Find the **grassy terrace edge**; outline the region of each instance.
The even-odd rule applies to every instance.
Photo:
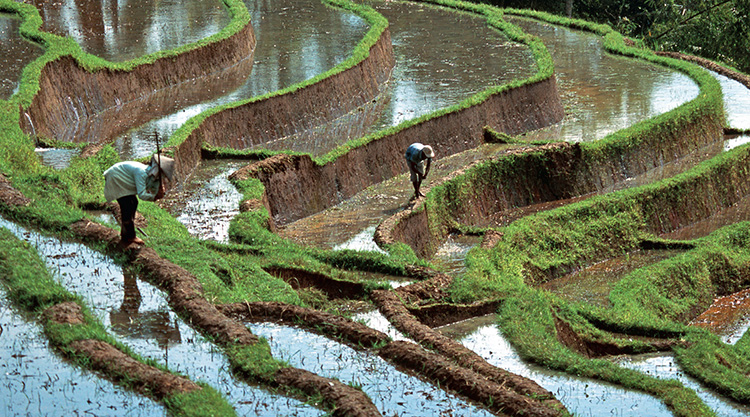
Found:
[[[489,88],[474,94],[459,103],[401,123],[397,125],[360,138],[353,139],[327,153],[313,160],[316,165],[321,166],[332,163],[342,156],[353,150],[424,122],[433,119],[468,108],[487,100],[490,96],[525,85],[530,85],[554,76],[554,64],[547,48],[538,38],[524,32],[518,27],[503,20],[501,10],[495,7],[454,0],[425,0],[416,2],[430,5],[441,6],[485,16],[489,25],[501,31],[512,40],[529,46],[537,66],[537,72],[531,77],[506,84]],[[233,219],[230,228],[230,236],[236,241],[250,243],[258,240],[258,236],[272,234],[267,230],[272,223],[269,212],[261,203],[255,211],[241,213]],[[234,181],[235,186],[243,193],[243,200],[260,202],[264,197],[265,187],[259,180],[252,178],[245,180]],[[419,258],[406,246],[392,245],[388,252],[393,256],[415,262]],[[175,142],[170,141],[170,145],[176,145],[187,136],[187,132],[181,132],[173,136]],[[283,152],[252,151],[262,158]],[[205,117],[198,115],[192,123],[197,123]],[[229,151],[228,152],[237,155],[237,152]]]
[[[355,66],[369,55],[371,47],[376,44],[389,25],[387,19],[370,7],[354,3],[348,0],[320,0],[332,6],[350,11],[368,22],[371,26],[368,31],[352,52],[350,57],[327,71],[306,80],[283,89],[274,91],[258,96],[214,107],[203,112],[191,118],[172,134],[167,144],[168,147],[179,147],[201,123],[214,114],[249,104],[292,93],[310,86],[332,76],[343,72]],[[251,151],[250,153],[257,154],[263,157],[275,154],[275,152],[261,151]],[[243,152],[228,150],[239,154]]]
[[[555,321],[561,318],[575,327],[585,339],[615,341],[608,331],[681,339],[684,343],[674,349],[677,358],[686,371],[707,385],[740,402],[748,402],[750,387],[744,375],[750,370],[745,336],[736,347],[724,344],[708,331],[684,325],[694,312],[708,306],[715,295],[734,291],[747,285],[750,271],[750,223],[741,223],[725,227],[705,238],[690,242],[695,248],[681,255],[629,274],[612,291],[610,299],[615,308],[607,310],[567,302],[552,294],[529,286],[543,275],[537,271],[563,271],[583,267],[597,260],[637,250],[644,241],[654,241],[653,230],[669,220],[659,212],[667,208],[674,210],[683,208],[680,203],[700,195],[711,201],[721,201],[724,196],[748,191],[737,183],[747,179],[750,148],[743,147],[718,156],[678,176],[649,185],[610,194],[523,218],[500,230],[504,237],[491,249],[474,248],[467,257],[468,271],[458,279],[451,290],[455,301],[465,302],[502,295],[506,298],[499,311],[499,326],[524,359],[573,374],[604,380],[649,393],[662,399],[678,416],[714,415],[696,395],[676,381],[661,381],[618,366],[606,360],[590,359],[562,345],[556,337]],[[527,11],[509,10],[509,12],[595,32],[603,36],[610,51],[667,65],[687,73],[699,83],[701,90],[699,97],[669,112],[613,134],[598,142],[580,145],[593,158],[641,144],[635,139],[658,133],[693,114],[721,112],[721,90],[714,78],[691,65],[662,59],[624,44],[621,36],[605,26]],[[430,219],[440,219],[440,188],[445,184],[432,189],[423,208],[431,211]]]

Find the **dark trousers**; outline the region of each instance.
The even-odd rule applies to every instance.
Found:
[[[138,204],[138,199],[134,194],[116,199],[120,207],[121,215],[121,238],[123,241],[132,239],[136,237],[135,226],[134,222]]]

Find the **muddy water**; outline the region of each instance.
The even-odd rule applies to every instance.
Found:
[[[365,352],[358,352],[346,346],[323,337],[292,327],[269,323],[249,323],[252,332],[268,339],[274,357],[285,360],[293,366],[307,370],[323,376],[334,377],[345,383],[360,386],[384,416],[492,416],[493,414],[420,379],[403,373],[376,355]]]
[[[151,0],[106,0],[102,1],[80,0],[70,0],[52,1],[32,0],[31,3],[37,7],[43,20],[42,30],[62,36],[70,37],[80,44],[84,51],[111,61],[118,62],[125,61],[160,51],[175,48],[195,42],[217,33],[230,22],[229,11],[221,0],[178,1],[174,0],[161,1]]]
[[[696,97],[699,90],[697,84],[684,74],[642,61],[609,54],[605,51],[600,37],[592,33],[574,30],[522,18],[508,18],[527,32],[539,37],[547,47],[553,57],[558,84],[566,110],[566,119],[556,126],[533,133],[534,140],[540,137],[573,142],[597,140],[611,133],[672,109]]]
[[[611,290],[623,277],[634,270],[648,266],[674,256],[682,252],[675,250],[651,250],[649,251],[639,251],[598,263],[589,267],[564,276],[541,285],[541,287],[571,301],[580,301],[606,308],[610,306],[608,297]]]
[[[228,242],[228,229],[230,220],[239,213],[239,207],[242,196],[228,180],[230,174],[247,163],[246,161],[207,161],[203,162],[186,184],[182,184],[179,189],[169,193],[160,205],[173,213],[178,213],[177,218],[188,230],[191,235],[204,239],[209,239],[224,242]]]
[[[0,290],[0,362],[0,389],[3,393],[0,397],[0,414],[6,416],[118,415],[141,416],[166,416],[166,411],[161,405],[149,399],[123,389],[98,376],[67,363],[51,350],[40,326],[32,319],[16,312],[7,299],[4,290]]]
[[[319,416],[321,411],[296,400],[276,395],[248,385],[233,378],[230,365],[222,353],[185,323],[169,308],[165,295],[153,286],[140,280],[133,272],[114,264],[109,258],[82,245],[61,241],[18,226],[0,218],[0,226],[10,230],[21,239],[33,244],[45,260],[50,270],[69,291],[79,294],[106,329],[143,357],[153,359],[175,372],[181,372],[193,380],[206,382],[226,396],[239,415],[279,416],[284,415]],[[30,323],[24,324],[4,302],[0,307],[1,324],[4,330],[1,336],[0,356],[7,367],[0,377],[0,386],[9,386],[13,395],[12,415],[24,414],[27,408],[32,415],[37,415],[35,410],[46,410],[54,404],[71,409],[69,413],[44,412],[38,414],[69,415],[83,414],[87,410],[100,410],[95,415],[166,415],[161,405],[112,385],[95,375],[72,368],[56,366],[61,361],[49,351],[45,337]],[[7,339],[12,334],[18,334],[19,339]],[[80,386],[87,391],[77,395]],[[48,373],[50,369],[55,369],[55,376]]]
[[[4,13],[0,13],[0,50],[2,50],[2,54],[0,54],[0,99],[7,100],[17,91],[22,71],[24,67],[38,57],[42,55],[43,51],[39,46],[24,39],[20,36],[19,29],[21,21],[14,15]]]
[[[494,314],[446,326],[438,329],[445,335],[459,341],[465,346],[480,355],[491,364],[531,379],[554,394],[556,398],[562,402],[566,409],[577,416],[611,416],[654,417],[672,416],[672,414],[662,402],[649,395],[624,389],[615,385],[591,379],[579,378],[524,362],[514,350],[496,326]]]
[[[492,85],[502,85],[511,81],[530,77],[537,69],[528,47],[508,40],[502,33],[488,27],[484,18],[427,5],[396,1],[373,1],[368,3],[387,18],[389,22],[396,61],[393,75],[391,99],[382,119],[373,126],[374,131],[403,122],[460,102],[472,94],[483,90]]]

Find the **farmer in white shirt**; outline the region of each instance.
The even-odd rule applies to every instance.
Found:
[[[406,149],[405,156],[410,173],[410,179],[413,185],[415,191],[414,198],[425,196],[420,191],[422,180],[426,178],[429,172],[432,159],[436,156],[431,146],[418,143],[413,143]]]
[[[156,201],[164,196],[165,190],[162,175],[163,173],[171,182],[174,168],[174,160],[163,156],[153,155],[149,165],[133,161],[119,162],[108,169],[104,172],[105,182],[104,195],[107,202],[117,200],[121,213],[121,243],[126,246],[132,243],[143,244],[143,240],[137,237],[135,233],[135,217],[139,198],[148,201]]]

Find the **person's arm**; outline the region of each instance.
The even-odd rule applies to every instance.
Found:
[[[432,158],[427,158],[426,160],[426,164],[424,176],[423,175],[422,179],[426,178],[429,173],[430,169],[431,163]]]
[[[147,174],[145,168],[135,175],[136,187],[138,198],[145,201],[154,201],[163,196],[163,190],[159,190],[163,187],[160,180],[152,176]],[[160,191],[162,195],[160,196]]]

